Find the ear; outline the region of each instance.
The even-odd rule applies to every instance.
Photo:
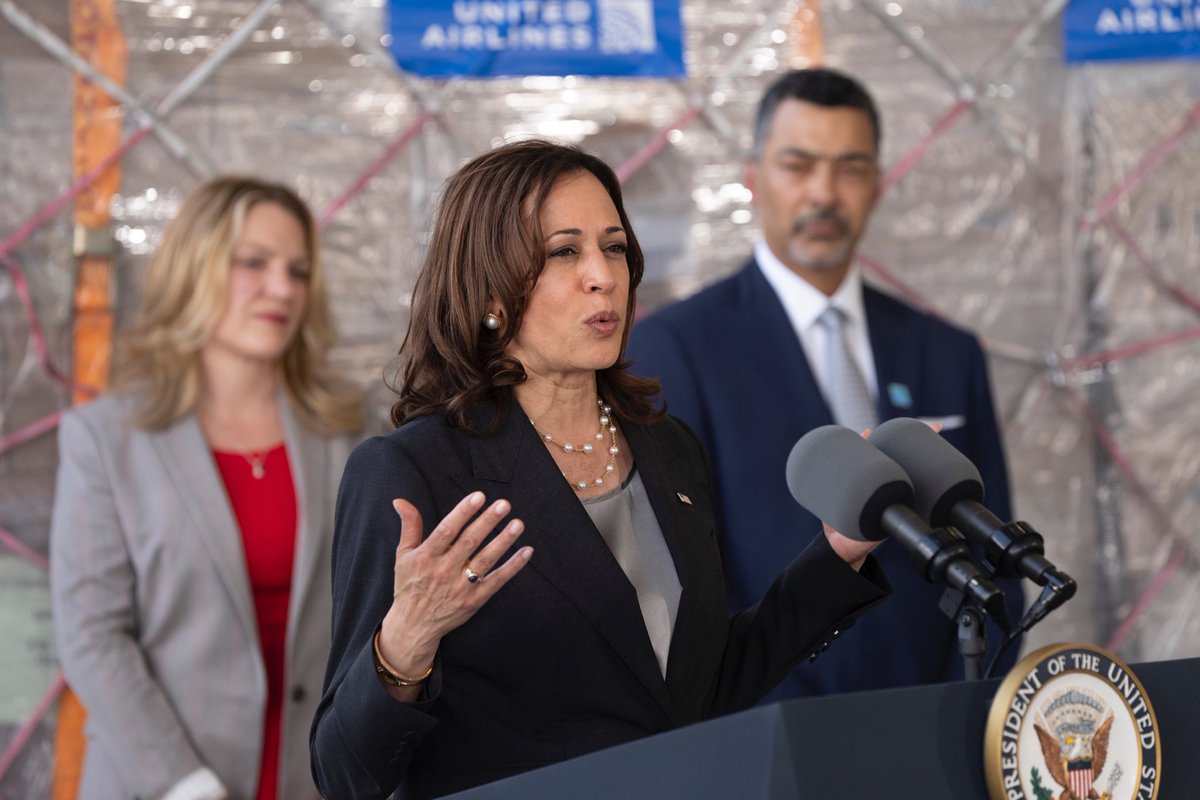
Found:
[[[751,204],[757,206],[757,197],[758,191],[757,186],[759,178],[760,164],[755,158],[749,157],[744,160],[743,165],[743,184],[751,193]]]
[[[882,167],[877,166],[871,196],[867,210],[868,215],[872,213],[882,196],[883,192],[883,180]]]

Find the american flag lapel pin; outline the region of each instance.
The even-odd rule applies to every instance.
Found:
[[[693,505],[692,500],[686,495],[677,491],[677,496],[682,503],[689,505]]]

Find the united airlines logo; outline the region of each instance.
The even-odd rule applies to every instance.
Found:
[[[1157,718],[1141,684],[1126,665],[1102,649],[1084,645],[1053,645],[1030,654],[1013,669],[998,690],[989,714],[985,746],[985,771],[991,800],[1154,800],[1162,774]]]
[[[657,39],[654,21],[653,0],[597,0],[597,8],[600,52],[615,53],[654,52],[657,47]]]

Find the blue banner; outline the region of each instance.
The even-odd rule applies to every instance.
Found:
[[[401,69],[422,76],[440,78],[557,75],[675,77],[685,76],[680,0],[389,0],[392,55]]]
[[[1064,52],[1067,62],[1125,60],[1200,58],[1200,0],[1071,0],[1063,15]]]

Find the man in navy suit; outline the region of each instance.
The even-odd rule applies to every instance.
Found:
[[[695,428],[713,463],[723,533],[722,549],[730,604],[741,609],[758,601],[778,571],[820,531],[820,522],[793,501],[785,481],[785,464],[793,444],[810,429],[838,422],[856,427],[899,416],[939,421],[943,436],[977,464],[985,482],[988,508],[1002,519],[1011,519],[1007,476],[983,351],[974,336],[864,285],[853,255],[880,193],[880,124],[875,104],[860,83],[831,69],[812,69],[787,73],[767,90],[758,109],[753,151],[746,163],[744,180],[759,211],[762,233],[751,260],[736,274],[641,321],[633,330],[629,351],[636,372],[661,379],[669,410]],[[955,624],[937,607],[943,588],[925,583],[900,545],[891,542],[876,552],[895,588],[891,600],[848,631],[827,655],[796,670],[767,700],[954,680],[962,676]],[[833,398],[845,398],[845,365],[851,363],[861,413],[831,407]],[[1017,582],[1001,580],[1014,622],[1020,618],[1023,594]],[[828,328],[822,315],[832,306],[841,330]],[[994,652],[1002,633],[989,623],[989,650]],[[1016,660],[1015,644],[1000,665],[1005,670]],[[841,362],[830,352],[837,335]]]

